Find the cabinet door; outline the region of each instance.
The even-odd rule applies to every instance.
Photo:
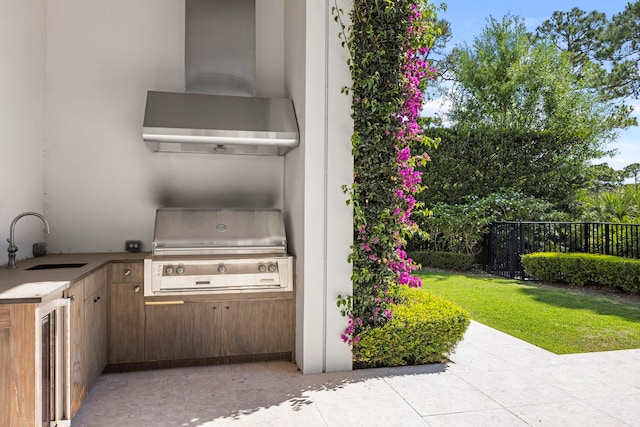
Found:
[[[223,340],[226,344],[228,355],[239,355],[273,353],[289,352],[293,351],[293,303],[291,299],[272,299],[270,300],[252,300],[227,302],[223,304],[224,326],[224,336]]]
[[[110,285],[109,308],[108,356],[108,363],[115,363],[136,362],[144,360],[144,327],[145,323],[144,298],[142,287],[142,283],[114,283]]]
[[[85,353],[85,362],[87,390],[93,385],[102,372],[106,365],[107,345],[107,309],[106,288],[102,287],[85,300],[85,333],[87,345]]]
[[[84,279],[70,285],[69,289],[65,292],[65,296],[70,298],[70,347],[71,395],[71,417],[75,416],[83,401],[87,393],[84,365],[85,341],[84,314]]]
[[[146,333],[145,342],[145,359],[150,361],[157,360],[172,360],[222,356],[225,352],[220,344],[220,320],[221,304],[217,302],[201,302],[193,303],[189,302],[181,304],[173,304],[145,305],[145,312]]]
[[[40,338],[37,332],[39,328],[36,322],[40,320],[36,318],[38,304],[8,304],[0,306],[0,426],[32,426],[41,424],[42,413],[38,411],[40,400],[40,394],[35,367],[40,362],[36,352],[36,341]]]

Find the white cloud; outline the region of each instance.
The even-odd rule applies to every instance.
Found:
[[[437,117],[443,119],[443,126],[448,128],[451,124],[447,121],[444,121],[444,116],[446,112],[448,112],[451,107],[451,102],[447,99],[443,97],[429,100],[423,104],[423,107],[421,111],[421,116],[426,117]]]

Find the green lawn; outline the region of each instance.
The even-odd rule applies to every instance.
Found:
[[[471,314],[472,319],[538,346],[559,354],[640,348],[640,307],[620,301],[613,297],[586,294],[568,289],[560,289],[490,276],[422,270],[417,274],[423,279],[423,288],[463,307]]]

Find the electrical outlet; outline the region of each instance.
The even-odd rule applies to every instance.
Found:
[[[125,250],[128,252],[140,252],[142,246],[141,241],[135,240],[127,240],[125,243]]]
[[[47,244],[44,242],[33,243],[32,249],[34,257],[36,257],[43,256],[47,254]]]

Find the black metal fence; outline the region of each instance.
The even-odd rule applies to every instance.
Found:
[[[521,255],[536,252],[578,252],[611,255],[632,258],[640,258],[640,224],[634,224],[571,222],[496,222],[491,224],[483,246],[483,262],[485,270],[497,275],[525,280],[529,278],[524,271],[520,259]]]

